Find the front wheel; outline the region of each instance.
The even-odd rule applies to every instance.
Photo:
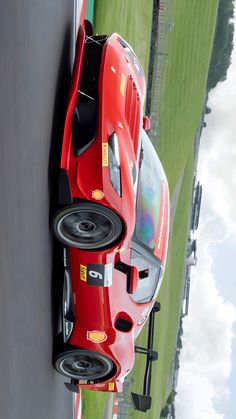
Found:
[[[113,375],[115,370],[114,364],[112,360],[106,356],[100,353],[79,348],[70,348],[72,349],[67,349],[56,355],[53,360],[53,364],[56,370],[63,375],[70,378],[79,380],[104,381]]]
[[[121,236],[123,227],[119,216],[112,210],[104,206],[94,203],[81,202],[81,203],[63,209],[56,214],[53,220],[53,228],[55,236],[64,244],[86,250],[94,250],[112,247]]]

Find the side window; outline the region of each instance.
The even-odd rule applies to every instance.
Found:
[[[131,260],[131,264],[137,268],[139,272],[139,280],[137,289],[135,293],[131,296],[133,300],[137,303],[144,303],[148,302],[152,300],[156,292],[157,287],[159,280],[160,269],[156,266],[153,265],[148,261],[139,253],[132,249]]]

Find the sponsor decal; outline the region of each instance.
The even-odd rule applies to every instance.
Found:
[[[67,252],[66,248],[63,248],[63,262],[65,269],[67,266]]]
[[[154,253],[161,261],[163,258],[163,248],[165,241],[166,224],[168,219],[168,215],[166,209],[167,204],[168,200],[168,190],[166,186],[165,181],[162,181],[161,192],[161,204],[159,218],[159,225],[157,235],[156,248]]]
[[[92,192],[92,198],[97,199],[95,200],[99,200],[103,199],[104,195],[103,191],[102,191],[98,189],[94,190]]]
[[[87,281],[87,266],[83,265],[80,265],[80,279],[83,281]]]
[[[68,321],[65,321],[65,335],[68,336],[69,334],[69,326]]]
[[[91,330],[93,331],[87,331],[87,340],[89,340],[93,342],[94,343],[101,343],[107,340],[107,334],[103,331]]]
[[[65,300],[64,307],[64,315],[66,315],[67,311],[67,303]]]
[[[111,71],[115,74],[116,73],[116,69],[112,66],[111,67]]]
[[[103,142],[102,145],[102,165],[103,167],[107,167],[108,165],[108,144],[107,142]]]
[[[108,385],[108,391],[114,391],[115,387],[115,383],[113,382],[109,382]]]
[[[166,192],[164,184],[163,183],[162,201],[161,212],[160,227],[159,232],[159,236],[157,246],[158,250],[160,249],[163,238],[163,230],[165,219],[165,214],[166,196]]]
[[[120,89],[120,93],[124,96],[125,95],[126,85],[126,78],[123,72],[121,75]]]

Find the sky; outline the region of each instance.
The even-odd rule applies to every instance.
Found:
[[[199,156],[198,171],[198,178],[203,186],[203,194],[199,227],[197,232],[198,256],[197,266],[192,268],[191,279],[189,315],[184,320],[183,348],[180,357],[180,369],[176,400],[176,419],[236,419],[236,404],[234,398],[236,394],[236,221],[236,92],[236,30],[234,36],[234,49],[232,55],[232,63],[227,74],[227,80],[218,84],[209,94],[208,106],[212,109],[211,113],[204,118],[208,125],[203,131]],[[236,27],[236,16],[233,23]]]

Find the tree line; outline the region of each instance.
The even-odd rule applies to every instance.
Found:
[[[234,26],[232,22],[232,19],[234,15],[234,0],[219,0],[218,14],[215,34],[212,53],[208,77],[207,88],[208,91],[215,87],[219,81],[224,81],[227,77],[227,71],[231,62],[231,56],[233,48],[233,42]]]

